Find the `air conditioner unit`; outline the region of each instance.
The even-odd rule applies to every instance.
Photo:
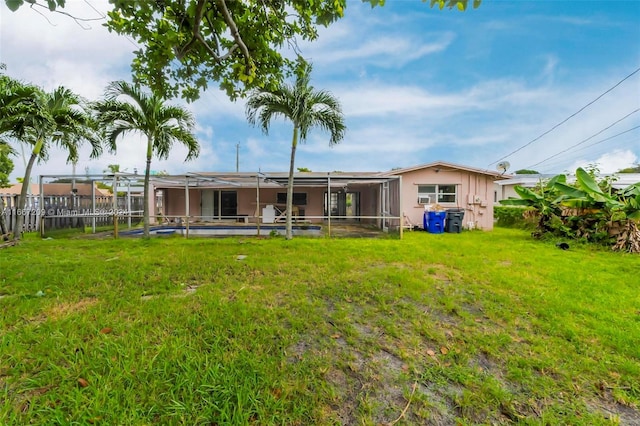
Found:
[[[430,197],[426,196],[427,197],[422,196],[424,197],[418,197],[418,203],[421,204],[430,204]]]

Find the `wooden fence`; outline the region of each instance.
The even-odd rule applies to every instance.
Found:
[[[79,227],[108,226],[113,225],[114,214],[117,214],[119,224],[136,224],[141,221],[143,209],[143,196],[117,197],[116,206],[114,205],[112,196],[97,196],[93,198],[89,196],[68,195],[62,196],[44,196],[28,195],[24,209],[18,209],[19,195],[4,195],[0,193],[0,210],[4,216],[6,226],[9,231],[13,230],[18,215],[24,216],[23,232],[31,232],[40,230],[41,223],[44,219],[44,226],[46,230]]]

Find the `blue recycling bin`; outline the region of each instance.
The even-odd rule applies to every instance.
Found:
[[[437,234],[444,232],[444,228],[446,215],[446,212],[442,211],[429,211],[425,212],[423,220],[425,229],[427,232]]]

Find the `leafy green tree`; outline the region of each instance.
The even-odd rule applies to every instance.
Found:
[[[9,186],[9,174],[13,171],[14,164],[9,156],[13,151],[6,141],[0,139],[0,188]],[[4,208],[5,210],[4,200],[0,198],[0,235],[4,235],[8,233],[5,221]]]
[[[0,76],[0,89],[3,95],[0,99],[0,136],[32,146],[32,151],[27,163],[18,206],[18,210],[25,210],[26,198],[32,169],[36,161],[46,161],[52,144],[68,152],[68,162],[77,161],[79,145],[87,140],[92,146],[92,157],[98,156],[102,151],[101,141],[96,131],[95,123],[87,112],[85,101],[73,92],[61,86],[48,94],[35,86],[22,83],[4,76]],[[13,233],[15,238],[20,240],[24,216],[18,213]]]
[[[13,170],[14,166],[13,162],[10,157],[12,150],[9,144],[5,140],[0,140],[0,188],[9,187],[9,175]]]
[[[103,170],[103,173],[107,173],[114,174],[122,172],[121,167],[119,164],[109,164],[106,169]]]
[[[539,172],[535,170],[525,169],[521,169],[514,172],[516,175],[533,174],[539,174]]]
[[[10,156],[13,152],[12,148],[6,140],[2,138],[2,132],[0,129],[0,188],[9,186],[9,174],[13,171],[14,165]],[[9,93],[8,87],[4,87],[9,84],[9,78],[2,74],[0,74],[0,91],[0,97],[5,98]],[[4,70],[7,66],[3,63],[0,63],[0,70]],[[3,218],[1,213],[4,206],[0,205],[0,221]],[[0,109],[4,104],[4,100],[0,100]],[[5,114],[4,109],[0,113]]]
[[[132,64],[135,80],[168,98],[181,94],[185,99],[194,100],[208,85],[209,81],[216,81],[233,99],[254,88],[274,90],[296,63],[283,55],[283,47],[288,46],[298,53],[297,44],[299,40],[315,40],[318,36],[317,25],[326,26],[344,16],[347,0],[318,1],[300,0],[257,1],[217,0],[173,0],[151,1],[110,0],[114,8],[108,13],[106,25],[110,31],[129,36],[142,46]],[[28,0],[4,0],[10,10],[16,10],[24,4],[43,6],[53,11],[65,6],[67,0],[45,0]],[[467,9],[468,0],[430,0],[431,7]],[[385,0],[363,0],[374,6],[383,5]],[[480,4],[479,0],[473,0],[474,8]]]
[[[311,128],[318,127],[330,132],[330,145],[338,143],[343,139],[346,128],[340,104],[337,98],[327,91],[316,90],[310,83],[311,66],[307,65],[302,74],[297,77],[294,85],[283,84],[271,91],[263,90],[258,90],[249,95],[246,107],[247,120],[253,125],[258,124],[267,135],[272,119],[280,117],[290,120],[293,125],[293,131],[287,192],[286,239],[292,239],[292,227],[291,218],[294,180],[294,169],[295,155],[298,141],[304,142]]]
[[[619,170],[618,173],[640,173],[640,163],[636,163],[635,165],[631,167],[625,168]]]
[[[149,202],[149,181],[152,158],[154,154],[160,159],[167,159],[174,143],[179,143],[187,147],[188,151],[186,161],[196,158],[199,153],[199,145],[193,133],[195,123],[192,114],[183,107],[167,105],[163,97],[145,92],[138,86],[122,81],[111,82],[106,91],[105,99],[95,103],[93,107],[97,113],[98,122],[104,127],[109,148],[115,152],[117,147],[116,142],[120,137],[132,132],[142,133],[147,140],[145,178],[144,179],[144,236],[148,238],[150,229]]]

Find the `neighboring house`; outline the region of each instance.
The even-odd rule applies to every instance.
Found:
[[[393,170],[384,174],[402,176],[402,210],[412,223],[422,226],[425,209],[463,209],[465,213],[463,223],[465,228],[477,228],[487,230],[493,229],[493,215],[494,181],[507,178],[496,171],[486,170],[440,161],[406,168]]]
[[[0,194],[4,195],[13,196],[20,195],[22,187],[22,183],[17,183],[5,188],[0,188]],[[31,184],[29,188],[29,192],[27,193],[34,194],[39,194],[39,188],[38,184]]]
[[[74,187],[71,183],[45,183],[43,186],[43,194],[46,196],[67,196],[74,193],[78,196],[92,196],[91,184],[85,183],[75,183],[75,191],[73,191]],[[0,193],[4,195],[20,195],[22,188],[22,183],[18,183],[6,188],[0,188]],[[40,186],[37,184],[31,184],[29,190],[29,194],[34,195],[40,195]],[[95,196],[110,196],[111,194],[106,190],[101,189],[95,186]]]
[[[425,209],[465,209],[464,226],[489,230],[493,228],[493,183],[502,177],[499,172],[480,169],[439,161],[423,165],[384,172],[298,172],[294,176],[293,217],[300,221],[319,223],[327,221],[355,221],[393,229],[399,226],[401,216],[406,217],[411,224],[422,226]],[[208,172],[174,176],[152,177],[154,193],[162,198],[162,210],[157,210],[151,215],[163,221],[181,221],[188,216],[190,221],[240,220],[250,222],[272,223],[283,220],[286,200],[287,173],[218,173]]]
[[[16,211],[23,183],[19,183],[7,188],[0,188],[0,210],[4,209],[5,218],[12,228],[18,214],[25,215],[23,229],[27,231],[33,231],[41,228],[40,220],[45,211],[48,222],[46,226],[50,228],[73,226],[84,223],[76,219],[88,210],[95,211],[106,206],[112,206],[111,194],[99,188],[88,183],[42,183],[42,195],[40,191],[40,184],[30,184],[25,203],[25,208],[29,210],[30,214],[20,213]],[[100,204],[95,204],[97,199]]]
[[[510,176],[506,179],[495,182],[495,194],[494,201],[496,205],[499,205],[499,201],[510,198],[520,198],[513,187],[518,186],[528,188],[534,188],[540,183],[549,180],[557,174],[527,174],[525,175],[516,175]],[[612,187],[617,189],[621,189],[633,184],[640,182],[640,173],[622,173],[618,174],[602,174],[597,177],[598,180],[608,177],[614,179]],[[575,182],[575,175],[567,175],[567,181],[571,183]]]

